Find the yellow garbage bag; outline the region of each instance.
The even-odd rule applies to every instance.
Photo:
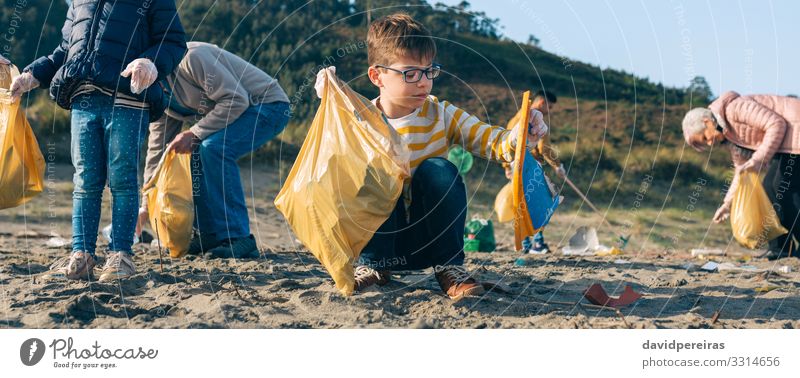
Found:
[[[515,215],[514,212],[514,199],[513,184],[509,181],[500,191],[496,197],[494,209],[497,214],[499,222],[504,223],[514,220]]]
[[[404,181],[410,177],[409,161],[410,154],[397,133],[388,123],[379,109],[340,80],[330,71],[326,69],[324,95],[303,145],[286,181],[275,200],[275,204],[285,217],[295,234],[323,265],[335,281],[337,289],[344,295],[350,296],[355,288],[353,265],[363,248],[377,230],[389,217],[402,193]]]
[[[739,175],[738,185],[734,194],[730,214],[732,231],[735,239],[742,245],[750,249],[754,249],[788,232],[781,224],[773,207],[760,181],[758,174],[753,172],[744,172]]]
[[[174,258],[182,257],[187,253],[191,239],[194,216],[192,192],[191,163],[191,154],[178,154],[173,149],[164,154],[152,177],[142,189],[147,203],[150,223],[161,245],[168,248],[170,256]]]
[[[0,209],[4,209],[18,206],[28,201],[43,191],[44,187],[44,181],[45,161],[40,149],[36,138],[20,106],[20,100],[12,104],[10,93],[10,85],[13,78],[19,75],[18,69],[10,65],[0,64]]]

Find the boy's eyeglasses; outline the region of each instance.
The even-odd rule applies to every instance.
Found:
[[[385,66],[381,65],[377,65],[374,67],[382,68],[402,74],[403,78],[406,83],[416,83],[420,81],[423,76],[430,80],[436,79],[440,75],[442,66],[437,63],[433,63],[431,67],[425,69],[415,68],[404,70],[400,70]]]

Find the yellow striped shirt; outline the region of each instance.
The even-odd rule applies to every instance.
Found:
[[[406,116],[394,119],[388,119],[389,124],[398,132],[411,153],[410,167],[413,174],[417,167],[426,159],[436,157],[446,157],[450,146],[458,144],[471,153],[486,159],[501,162],[513,162],[514,152],[510,144],[510,131],[503,127],[490,125],[469,114],[446,101],[439,101],[435,96],[429,96],[423,106]]]

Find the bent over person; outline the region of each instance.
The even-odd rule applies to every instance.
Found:
[[[257,149],[273,138],[285,128],[289,117],[289,99],[275,79],[243,59],[215,45],[199,42],[188,42],[188,52],[176,70],[165,82],[159,83],[170,101],[165,115],[151,124],[144,180],[149,181],[165,151],[172,148],[178,153],[192,153],[192,180],[198,188],[193,191],[195,211],[195,228],[188,254],[203,254],[207,258],[242,258],[258,256],[257,242],[250,232],[247,208],[237,160]],[[146,219],[147,208],[140,209],[140,223]],[[184,124],[192,125],[188,130],[180,131]],[[201,169],[194,168],[197,161]]]
[[[800,165],[800,100],[790,97],[770,95],[743,95],[730,91],[723,94],[706,108],[697,108],[688,112],[683,121],[683,131],[687,144],[700,151],[704,148],[724,144],[729,147],[736,172],[723,203],[714,216],[714,221],[718,223],[728,218],[739,175],[744,171],[767,172],[763,182],[764,188],[776,211],[779,221],[790,232],[769,242],[769,249],[766,256],[771,260],[789,256],[792,251],[797,256],[800,239],[800,228],[797,224],[800,213],[800,172],[795,172],[794,168]]]

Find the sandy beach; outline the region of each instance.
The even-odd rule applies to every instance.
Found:
[[[774,262],[756,259],[746,262],[755,267],[745,271],[706,272],[684,267],[687,262],[704,263],[680,248],[666,255],[663,248],[629,246],[622,256],[574,257],[554,253],[526,258],[526,266],[514,266],[519,255],[512,249],[513,234],[507,225],[497,225],[498,252],[490,253],[467,253],[467,266],[480,279],[498,284],[484,296],[453,302],[442,293],[430,271],[395,273],[389,285],[347,298],[340,295],[321,265],[297,242],[271,201],[280,186],[278,167],[253,173],[246,166],[243,172],[251,213],[252,228],[263,253],[258,259],[208,261],[192,256],[181,259],[160,259],[158,249],[141,243],[135,246],[138,275],[119,283],[42,281],[41,275],[55,258],[67,254],[70,247],[59,244],[70,235],[71,166],[58,165],[47,171],[48,190],[23,207],[0,211],[0,328],[640,328],[800,328],[800,259],[790,258]],[[593,283],[601,283],[612,296],[620,293],[627,284],[644,297],[617,312],[588,306],[581,293]],[[574,223],[566,212],[555,218],[549,235],[551,245],[563,244]],[[742,265],[743,255],[737,252],[714,260]],[[108,195],[104,209],[102,225],[108,222]],[[587,216],[585,222],[597,221]]]

